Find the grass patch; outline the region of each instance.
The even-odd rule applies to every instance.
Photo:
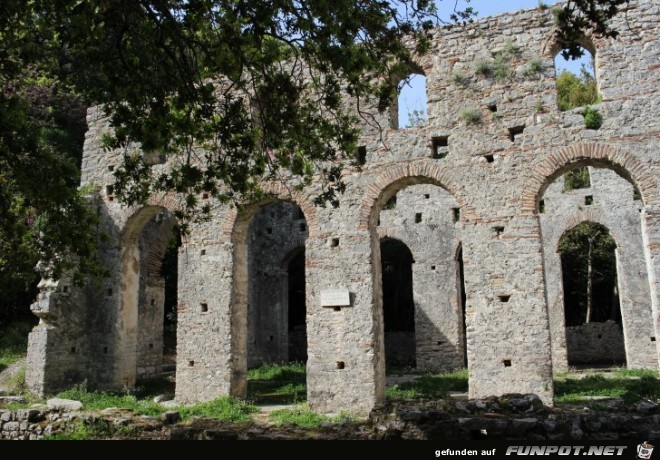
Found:
[[[180,414],[183,421],[194,416],[202,416],[235,422],[248,422],[252,420],[251,414],[258,412],[258,408],[244,401],[227,396],[220,397],[210,401],[189,406],[175,408]]]
[[[66,441],[71,440],[83,440],[98,439],[110,436],[111,431],[108,423],[102,420],[97,420],[92,423],[88,423],[80,421],[75,424],[70,431],[52,434],[44,437],[43,440],[62,440]]]
[[[130,409],[136,413],[142,415],[157,416],[165,412],[167,409],[152,400],[154,393],[149,394],[139,390],[124,393],[102,392],[97,391],[89,392],[84,384],[82,384],[58,394],[57,398],[76,400],[81,402],[85,410],[102,410],[111,407]]]
[[[341,413],[335,416],[327,416],[318,414],[310,411],[307,404],[300,404],[294,407],[272,411],[269,415],[269,420],[277,425],[288,424],[293,424],[298,426],[311,428],[320,426],[325,423],[338,423],[347,420],[355,420],[355,418],[345,413]]]
[[[579,404],[586,404],[595,402],[589,397],[618,398],[629,404],[645,399],[660,401],[660,372],[646,369],[633,370],[624,369],[613,372],[608,377],[601,373],[588,375],[581,378],[574,377],[569,374],[562,374],[555,379],[555,403],[572,405]]]
[[[83,384],[74,388],[58,394],[58,398],[77,400],[83,404],[84,410],[101,410],[112,407],[129,409],[139,415],[158,416],[167,411],[174,410],[179,412],[183,420],[196,416],[203,416],[236,422],[251,421],[250,414],[258,411],[258,409],[244,401],[229,397],[222,397],[209,401],[189,406],[177,406],[173,408],[165,407],[158,403],[153,402],[153,397],[160,393],[160,391],[153,392],[154,386],[144,387],[137,390],[124,393],[102,392],[89,392]],[[159,385],[154,387],[160,389]]]
[[[255,404],[294,404],[306,401],[306,366],[301,363],[286,363],[282,364],[268,364],[248,371],[248,399]]]
[[[464,392],[468,390],[468,375],[467,368],[452,372],[440,373],[433,374],[429,373],[422,375],[414,381],[397,384],[386,390],[386,397],[399,399],[422,399],[429,398],[438,399],[447,397],[450,391]]]

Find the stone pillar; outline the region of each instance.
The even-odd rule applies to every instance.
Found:
[[[552,352],[552,363],[554,372],[563,372],[568,371],[567,346],[564,303],[563,280],[561,266],[561,259],[560,255],[551,244],[544,245],[544,266],[546,293],[547,299]]]
[[[233,283],[247,283],[247,276],[237,279],[232,272],[233,263],[242,263],[247,267],[246,254],[236,254],[236,262],[232,260],[233,244],[203,237],[203,229],[196,227],[179,250],[178,267],[178,305],[176,385],[176,400],[183,403],[200,402],[227,395],[246,397],[245,375],[239,369],[246,369],[245,356],[247,329],[247,312],[233,312],[232,303],[240,289],[232,291]],[[237,344],[243,346],[242,353],[231,354]],[[244,301],[247,306],[247,297]]]
[[[337,233],[308,237],[306,254],[308,352],[307,371],[308,401],[312,411],[323,413],[335,413],[343,411],[365,416],[378,404],[384,401],[385,385],[385,364],[384,353],[381,279],[374,279],[374,265],[380,265],[380,260],[372,259],[372,254],[379,254],[377,237],[372,238],[367,230],[351,233]],[[349,291],[351,306],[325,307],[321,305],[321,290],[337,289]]]
[[[40,396],[52,394],[83,382],[87,376],[87,337],[85,327],[84,294],[80,288],[76,288],[66,279],[56,281],[44,278],[39,284],[39,294],[36,302],[31,305],[32,312],[40,319],[39,324],[29,333],[26,372],[26,385],[31,391]]]
[[[468,346],[469,394],[471,398],[480,398],[495,394],[514,393],[536,393],[545,404],[553,405],[553,387],[549,325],[544,288],[542,254],[538,219],[532,216],[515,218],[498,222],[488,221],[466,224],[464,230],[464,266],[467,297],[466,306]]]
[[[653,339],[655,342],[658,359],[658,363],[660,366],[660,301],[658,297],[658,292],[660,289],[660,204],[653,206],[647,206],[643,209],[642,222],[642,233],[644,244],[644,249],[649,277],[651,295],[652,319],[654,330],[654,334]]]

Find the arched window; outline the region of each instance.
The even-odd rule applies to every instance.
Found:
[[[420,73],[412,73],[400,81],[397,88],[398,97],[396,106],[397,110],[397,124],[392,127],[407,128],[422,126],[426,124],[428,119],[427,106],[426,83],[426,77]]]
[[[555,64],[557,88],[557,102],[559,109],[563,111],[598,103],[600,100],[595,70],[595,48],[590,46],[584,47],[581,46],[582,56],[576,59],[567,58],[564,50],[559,51],[555,58]]]

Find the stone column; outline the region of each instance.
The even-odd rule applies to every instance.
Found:
[[[469,392],[471,398],[480,398],[495,394],[516,393],[535,393],[547,404],[553,404],[553,388],[549,324],[544,290],[543,267],[539,225],[537,217],[518,217],[500,222],[487,221],[464,225],[464,266],[467,297],[466,306],[468,345]]]

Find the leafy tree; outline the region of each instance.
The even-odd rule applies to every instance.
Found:
[[[616,244],[606,228],[599,224],[586,222],[576,226],[561,238],[559,244],[559,251],[561,255],[564,291],[564,297],[566,321],[566,326],[574,326],[596,321],[601,322],[610,319],[617,321],[620,317],[618,297],[616,293],[616,259],[615,252]]]
[[[72,185],[76,183],[80,127],[77,103],[102,104],[115,131],[105,144],[124,152],[124,164],[116,173],[115,191],[125,204],[141,204],[155,191],[177,192],[185,197],[184,207],[176,212],[185,233],[188,220],[209,211],[195,199],[203,189],[222,202],[243,202],[260,196],[262,180],[290,175],[304,187],[317,172],[327,178],[317,203],[338,205],[337,194],[345,190],[337,160],[353,157],[357,136],[355,121],[368,101],[384,112],[396,93],[393,76],[410,74],[413,52],[425,53],[437,21],[435,4],[427,0],[365,1],[332,0],[5,0],[0,3],[0,210],[2,273],[23,269],[11,261],[10,249],[20,247],[48,262],[55,276],[65,269],[70,255],[77,256],[79,276],[103,272],[94,262],[94,217]],[[562,43],[587,27],[605,36],[614,36],[608,20],[617,13],[622,0],[593,0],[567,3],[563,9],[559,39]],[[144,151],[156,151],[174,160],[170,172],[156,174],[132,148],[137,142]],[[471,8],[453,13],[453,21],[469,21],[475,12]],[[52,102],[34,103],[34,91],[47,93]],[[343,104],[341,94],[348,94],[355,104],[350,108]],[[403,39],[414,37],[415,49],[408,48]]]
[[[570,190],[586,188],[590,187],[590,177],[589,170],[587,166],[579,166],[564,174],[564,191],[570,191]]]
[[[579,76],[567,70],[563,70],[557,79],[558,107],[563,111],[596,103],[599,101],[599,97],[596,82],[594,76],[583,64]]]

